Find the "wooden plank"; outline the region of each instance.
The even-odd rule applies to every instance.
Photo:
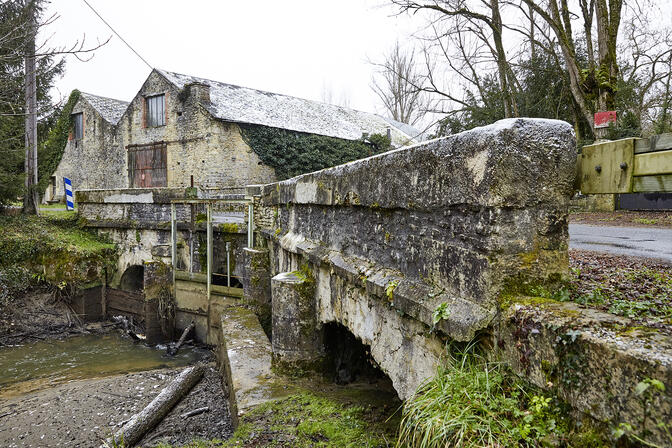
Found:
[[[631,193],[635,138],[632,138],[586,146],[582,148],[580,174],[580,189],[583,194],[608,193]]]
[[[645,153],[646,152],[650,152],[651,148],[650,141],[647,137],[643,139],[636,139],[635,142],[635,146],[634,150],[635,154]]]
[[[672,174],[672,150],[668,150],[666,151],[661,151],[639,154],[634,157],[634,167],[633,176],[643,176],[669,174]]]
[[[108,314],[112,314],[109,310],[116,310],[140,316],[144,316],[144,297],[142,293],[124,291],[112,288],[107,288],[107,304]]]
[[[667,133],[654,136],[647,139],[637,139],[635,146],[635,154],[649,153],[650,152],[664,151],[672,149],[672,133]]]
[[[202,283],[207,283],[207,278],[206,274],[198,273],[194,272],[193,274],[187,271],[177,270],[175,272],[175,279],[181,280]]]
[[[231,297],[236,297],[243,298],[243,288],[239,288],[229,287],[217,285],[211,285],[212,293],[222,296]]]
[[[633,181],[633,192],[649,193],[656,192],[672,192],[672,175],[645,176],[635,177]]]

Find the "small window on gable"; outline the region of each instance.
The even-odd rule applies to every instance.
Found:
[[[146,104],[146,127],[154,127],[161,126],[165,125],[165,94],[153,96],[145,98]]]
[[[73,123],[73,135],[74,139],[78,140],[83,138],[83,114],[81,113],[77,113],[72,115]]]

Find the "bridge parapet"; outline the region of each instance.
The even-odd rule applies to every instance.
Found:
[[[432,313],[439,305],[446,303],[447,308],[440,326],[451,337],[461,340],[472,339],[475,332],[488,324],[497,308],[497,299],[513,284],[521,282],[549,282],[563,277],[568,269],[567,246],[567,209],[574,182],[576,155],[574,133],[567,123],[549,120],[518,119],[501,121],[493,125],[387,153],[258,188],[261,209],[257,216],[274,216],[272,226],[258,222],[264,234],[287,252],[303,255],[317,264],[328,264],[336,272],[383,298],[392,295],[394,306],[429,325],[433,322]]]

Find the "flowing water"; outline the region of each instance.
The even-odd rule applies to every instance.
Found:
[[[207,350],[183,347],[175,357],[166,356],[165,351],[147,346],[122,337],[117,332],[105,335],[87,335],[71,337],[63,340],[53,340],[8,347],[0,349],[0,399],[20,395],[39,390],[50,388],[57,384],[74,380],[109,376],[119,374],[171,367],[179,367],[191,364],[207,354]]]

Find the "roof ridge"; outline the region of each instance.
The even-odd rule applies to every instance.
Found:
[[[116,98],[99,95],[86,92],[80,90],[80,94],[106,99],[124,103],[128,104],[130,103],[129,101],[121,100]]]

